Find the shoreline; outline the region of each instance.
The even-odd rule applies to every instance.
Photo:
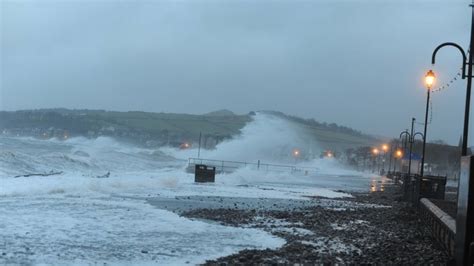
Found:
[[[219,223],[228,226],[259,229],[285,239],[287,243],[280,248],[273,250],[243,250],[236,254],[207,261],[206,265],[246,264],[251,263],[262,264],[291,264],[295,263],[312,264],[316,263],[345,264],[447,264],[450,258],[422,224],[414,209],[406,203],[402,202],[396,187],[386,187],[385,192],[352,193],[353,198],[331,199],[316,197],[301,202],[297,200],[275,200],[271,205],[263,199],[253,199],[254,204],[235,203],[234,207],[222,202],[231,202],[232,200],[216,197],[211,199],[221,203],[211,207],[184,209],[178,212],[184,217]]]

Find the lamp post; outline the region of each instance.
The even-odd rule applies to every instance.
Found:
[[[430,97],[430,93],[433,83],[434,85],[435,79],[435,75],[433,71],[429,70],[425,76],[425,83],[427,87],[427,97],[426,108],[425,117],[424,130],[423,137],[422,156],[421,163],[420,176],[423,177],[424,172],[425,152],[427,131],[428,117],[429,101]]]
[[[373,167],[373,171],[375,171],[375,167],[377,163],[377,155],[379,154],[379,150],[376,148],[375,147],[372,151],[372,152],[374,156]]]
[[[442,44],[435,48],[432,55],[432,63],[434,66],[437,52],[443,47],[448,46],[452,46],[456,48],[461,52],[462,56],[462,80],[467,78],[466,97],[465,109],[464,118],[464,123],[462,145],[462,151],[461,155],[463,156],[467,155],[468,132],[469,122],[470,101],[471,95],[471,90],[473,74],[473,70],[472,68],[473,64],[474,42],[474,5],[471,3],[472,11],[471,30],[469,54],[468,60],[466,54],[460,45],[452,42],[447,42]],[[466,72],[466,65],[467,67],[467,75]]]
[[[409,146],[409,157],[408,172],[407,172],[409,177],[411,172],[411,167],[412,149],[412,141],[411,141],[413,134],[413,130],[415,119],[416,118],[412,118],[411,131],[411,133],[409,133],[406,131],[405,131],[400,134],[400,138],[403,134],[407,135],[407,138],[410,145]]]
[[[404,139],[402,140],[403,152],[406,153],[407,151],[408,140],[408,136],[406,135]],[[408,132],[408,129],[405,129],[406,132]]]
[[[300,150],[298,149],[294,149],[292,153],[295,159],[295,165],[298,161],[298,159],[300,155]]]
[[[389,157],[389,161],[388,172],[389,174],[391,170],[392,158],[393,149],[393,145],[391,142],[390,146]]]
[[[471,198],[474,193],[474,184],[469,175],[469,169],[466,177],[460,179],[458,190],[458,207],[456,223],[455,258],[457,265],[472,265],[474,261],[474,254],[470,251],[471,249],[472,236],[474,231],[473,220],[474,222],[474,206]],[[452,46],[458,49],[462,55],[462,79],[467,79],[464,122],[461,156],[467,156],[467,151],[469,118],[470,106],[471,90],[473,74],[474,33],[474,4],[471,4],[471,30],[469,50],[469,56],[468,60],[466,54],[459,44],[448,42],[440,45],[433,51],[432,58],[432,63],[434,66],[436,54],[441,47],[448,46]],[[463,168],[467,169],[470,164],[466,164]],[[466,72],[466,65],[467,67],[467,75]]]
[[[423,139],[424,137],[424,135],[422,133],[418,132],[414,133],[414,123],[416,119],[414,118],[412,118],[411,131],[410,133],[406,130],[400,133],[400,138],[405,135],[408,141],[409,145],[409,158],[408,171],[407,173],[409,177],[411,173],[411,168],[412,152],[413,144],[415,140],[415,136],[418,135],[422,136]]]
[[[382,149],[384,153],[383,152],[382,163],[382,170],[385,171],[385,164],[386,158],[386,154],[388,150],[388,146],[387,144],[383,144],[382,147]]]
[[[395,154],[395,158],[398,158],[399,161],[402,157],[403,155],[403,153],[401,150],[397,150]],[[396,172],[396,162],[394,162],[394,172]]]

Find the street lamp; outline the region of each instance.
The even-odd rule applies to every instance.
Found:
[[[409,156],[408,171],[407,173],[409,177],[411,173],[411,168],[412,152],[413,144],[415,140],[415,136],[418,135],[420,135],[423,139],[424,137],[424,135],[420,132],[418,132],[414,133],[414,123],[416,119],[414,118],[412,118],[411,129],[411,133],[408,132],[408,130],[402,131],[400,134],[400,139],[405,135],[410,145],[409,146]]]
[[[433,85],[434,84],[436,79],[435,74],[432,70],[429,70],[425,76],[425,83],[429,90],[430,89],[431,89]]]
[[[474,226],[473,227],[474,213],[474,207],[472,201],[472,196],[474,192],[473,182],[470,175],[470,164],[462,165],[462,174],[465,177],[461,179],[458,186],[458,206],[456,224],[455,249],[455,259],[457,265],[472,265],[474,261],[474,255],[472,251],[472,246]],[[461,156],[467,156],[468,133],[471,91],[473,74],[474,48],[474,2],[470,5],[471,9],[471,29],[469,51],[469,56],[468,60],[466,54],[459,44],[450,42],[441,44],[433,51],[432,58],[432,64],[435,65],[435,57],[438,50],[445,46],[452,46],[458,49],[462,55],[462,80],[467,78],[466,97],[462,146]],[[466,65],[467,67],[467,75],[466,72]]]
[[[377,165],[377,171],[378,169],[378,162],[377,158],[378,160],[379,149],[377,148],[373,148],[372,151],[373,156],[374,154],[374,159],[373,170],[375,173],[376,167]]]
[[[402,157],[403,155],[403,153],[401,150],[397,150],[395,154],[395,157],[398,158],[399,161]],[[394,172],[396,172],[396,164],[394,161]]]
[[[464,123],[462,145],[462,151],[461,156],[467,155],[467,143],[468,137],[469,117],[470,107],[471,89],[473,74],[472,66],[473,66],[474,37],[474,5],[469,5],[473,8],[472,12],[471,37],[469,52],[470,51],[468,60],[466,54],[460,45],[452,42],[447,42],[440,45],[433,51],[432,58],[432,63],[434,66],[437,52],[443,47],[448,46],[452,46],[456,48],[461,52],[462,56],[462,73],[461,78],[465,80],[467,76],[466,102],[465,104]],[[466,65],[468,69],[466,76]],[[432,79],[434,82],[434,73]]]
[[[296,164],[300,155],[300,150],[298,149],[294,149],[292,153],[295,158],[295,164]]]
[[[421,163],[420,176],[423,177],[424,172],[425,152],[427,131],[428,117],[429,102],[430,96],[430,92],[432,87],[435,82],[436,77],[435,76],[434,72],[430,69],[425,76],[425,84],[427,88],[427,99],[426,104],[425,119],[424,128],[423,139],[422,156]]]
[[[401,158],[403,154],[404,153],[400,150],[397,150],[396,152],[396,156],[399,158]]]
[[[328,150],[327,152],[326,150],[326,156],[327,158],[331,158],[335,155],[331,152],[333,151]]]
[[[385,172],[385,166],[386,154],[388,150],[388,146],[387,144],[383,144],[382,147],[383,153],[384,151],[383,158],[383,163],[382,168]]]
[[[191,146],[191,144],[187,142],[185,142],[180,145],[180,149],[189,149]]]
[[[294,157],[298,157],[300,155],[300,151],[298,149],[294,149],[296,150],[293,150],[293,155]]]

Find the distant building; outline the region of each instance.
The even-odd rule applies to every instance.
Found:
[[[413,174],[417,174],[420,172],[421,160],[421,156],[415,153],[412,153],[411,160],[411,166],[410,173]],[[401,172],[407,173],[408,172],[409,162],[409,154],[405,154],[403,158],[401,160]]]

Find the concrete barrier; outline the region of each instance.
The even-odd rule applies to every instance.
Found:
[[[442,210],[428,199],[422,198],[420,201],[420,216],[422,217],[422,221],[428,225],[431,229],[433,236],[439,241],[441,245],[445,247],[447,251],[450,256],[454,256],[455,252],[456,220]]]

